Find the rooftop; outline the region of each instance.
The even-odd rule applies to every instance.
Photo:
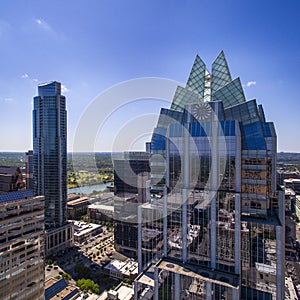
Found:
[[[134,291],[133,287],[127,286],[129,285],[122,284],[116,288],[115,291],[116,292],[118,293],[118,299],[126,300],[130,300],[133,299],[134,295]]]
[[[267,274],[276,275],[276,266],[273,266],[261,263],[255,263],[256,268],[259,272]]]
[[[29,198],[31,198],[35,197],[35,196],[32,190],[18,190],[20,191],[7,192],[9,193],[1,194],[0,197],[0,204],[8,203],[9,202],[21,200]]]
[[[0,174],[3,175],[11,175],[9,176],[15,175],[16,171],[20,168],[16,167],[4,166],[0,166]]]
[[[90,201],[88,197],[80,197],[80,198],[69,201],[68,201],[67,205],[70,206],[76,205],[77,204],[81,204],[87,202],[89,202]]]
[[[103,210],[114,212],[114,206],[108,205],[106,205],[95,203],[88,206],[88,208]]]
[[[87,223],[83,222],[75,221],[74,224],[75,235],[80,236],[85,234],[96,229],[97,228],[101,228],[101,225],[91,223]]]
[[[130,260],[125,261],[125,262],[115,259],[107,265],[106,264],[105,269],[115,272],[121,273],[121,274],[126,276],[137,275],[138,273],[138,263],[134,261]]]

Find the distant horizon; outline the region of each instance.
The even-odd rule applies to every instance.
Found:
[[[98,153],[104,154],[105,153],[109,154],[114,153],[134,152],[147,152],[144,150],[128,150],[126,151],[112,151],[114,152],[108,151],[90,151],[92,152],[80,151],[73,152],[71,151],[67,151],[67,154],[77,153],[81,154]],[[0,153],[16,153],[20,154],[21,153],[25,153],[33,149],[29,149],[25,151],[2,151],[1,149]],[[300,156],[300,152],[282,151],[277,151],[277,154],[283,153],[288,154],[299,154]]]

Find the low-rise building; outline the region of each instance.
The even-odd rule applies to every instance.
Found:
[[[64,278],[57,280],[53,278],[49,278],[45,283],[45,300],[55,299],[66,300],[73,300],[78,299],[79,295],[79,291],[78,288],[73,285],[68,284]]]
[[[134,298],[134,289],[132,286],[122,283],[121,283],[113,290],[108,291],[107,300],[133,300]]]
[[[96,203],[94,204],[90,204],[87,209],[87,214],[90,220],[97,221],[112,222],[114,217],[114,206],[110,205],[105,205]]]
[[[79,220],[81,217],[82,216],[87,214],[87,210],[88,206],[90,203],[90,199],[87,197],[80,197],[80,198],[72,200],[67,202],[67,207],[68,219],[77,220]]]
[[[68,218],[71,219],[75,220],[79,220],[81,216],[89,214],[88,209],[89,206],[93,204],[97,205],[112,206],[113,206],[113,193],[106,193],[104,194],[92,197],[79,197],[73,194],[68,196],[67,211],[68,209]],[[111,213],[111,211],[108,207],[109,211],[107,212],[109,217],[110,217]],[[91,207],[93,208],[92,216],[95,210],[94,209],[96,207]],[[95,215],[96,219],[99,215],[97,216]],[[106,210],[105,208],[102,209]]]
[[[283,183],[285,188],[290,188],[294,190],[296,192],[300,192],[300,179],[296,178],[288,178],[290,179],[285,179]]]
[[[115,259],[105,266],[103,270],[107,273],[110,277],[122,280],[126,278],[134,280],[138,274],[138,263],[132,260],[122,261]]]
[[[0,166],[0,194],[25,189],[25,185],[21,171],[19,167]]]
[[[282,185],[283,184],[285,179],[295,178],[296,179],[300,179],[300,172],[298,171],[291,171],[282,169],[278,169],[280,170],[277,170],[277,180],[278,184]]]
[[[134,298],[134,289],[132,285],[127,284],[123,282],[121,282],[116,288],[112,290],[112,289],[108,291],[104,291],[97,300],[133,300]]]
[[[88,223],[76,221],[74,223],[74,238],[75,242],[82,243],[87,240],[101,233],[102,233],[103,229],[102,229],[101,225],[90,223]]]
[[[295,205],[296,215],[298,218],[299,220],[300,218],[300,195],[298,196],[296,196],[296,200]]]
[[[295,191],[291,188],[286,188],[284,189],[285,195],[285,210],[287,211],[296,212],[294,211],[295,201],[295,195],[296,195]]]

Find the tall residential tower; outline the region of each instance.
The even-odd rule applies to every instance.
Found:
[[[33,120],[33,171],[34,191],[36,195],[45,195],[45,227],[47,232],[51,231],[52,233],[57,232],[57,234],[52,235],[47,238],[47,246],[46,253],[49,253],[49,249],[57,249],[72,237],[72,229],[68,226],[67,219],[67,122],[66,99],[61,93],[61,83],[54,81],[38,85],[38,96],[34,97]]]

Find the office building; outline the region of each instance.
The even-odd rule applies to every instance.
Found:
[[[135,299],[149,299],[144,294],[145,289],[156,299],[284,299],[284,193],[276,187],[276,135],[274,124],[266,120],[262,106],[257,104],[255,99],[247,101],[239,78],[232,79],[223,50],[213,63],[211,73],[198,55],[195,60],[186,87],[178,86],[170,109],[162,109],[151,142],[151,199],[138,208],[139,227],[138,232],[138,251],[140,274],[135,283]],[[145,230],[156,231],[155,238],[149,241],[149,236],[144,234]],[[146,284],[145,278],[151,271],[154,282],[150,280],[151,284]]]
[[[20,190],[1,194],[0,197],[0,299],[11,299],[21,300],[44,299],[44,204],[44,196],[34,196],[33,192],[28,190]]]
[[[116,250],[132,257],[137,257],[137,208],[138,204],[144,203],[150,190],[150,170],[149,161],[150,153],[144,152],[125,152],[122,159],[114,159],[114,186],[115,190],[114,207],[114,233]]]
[[[34,151],[30,150],[29,151],[25,153],[25,157],[26,171],[26,189],[29,190],[34,190],[33,172],[33,152]]]
[[[38,96],[34,97],[33,118],[33,179],[34,191],[36,195],[45,195],[45,216],[46,240],[46,254],[49,255],[71,246],[73,241],[73,233],[72,224],[67,222],[67,120],[66,101],[65,96],[61,95],[61,83],[54,81],[47,83],[38,85]]]
[[[0,194],[25,189],[25,185],[23,181],[23,177],[20,168],[18,167],[0,166]]]
[[[87,214],[87,210],[89,205],[91,202],[90,198],[86,197],[80,197],[80,198],[73,200],[67,202],[67,205],[68,219],[76,220],[80,220],[82,216]]]
[[[113,159],[114,169],[114,184],[115,190],[114,192],[116,196],[125,198],[129,195],[133,195],[138,197],[138,201],[141,203],[145,202],[146,192],[146,182],[149,178],[150,168],[149,164],[149,160],[150,154],[146,152],[125,152],[122,159]]]

